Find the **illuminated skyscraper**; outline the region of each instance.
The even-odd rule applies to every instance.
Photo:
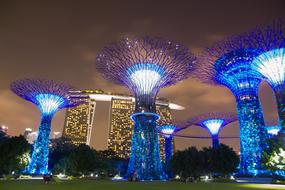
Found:
[[[76,145],[85,144],[90,145],[91,135],[92,129],[95,110],[96,104],[95,100],[89,98],[85,99],[87,103],[80,105],[76,107],[70,108],[66,110],[66,114],[63,132],[63,137],[70,139],[72,143]]]
[[[130,117],[133,112],[134,108],[134,102],[130,99],[117,99],[113,98],[111,101],[110,118],[109,139],[108,137],[108,149],[109,149],[113,150],[116,154],[118,156],[122,158],[128,158],[130,154],[131,148],[131,143],[133,127],[133,123]]]

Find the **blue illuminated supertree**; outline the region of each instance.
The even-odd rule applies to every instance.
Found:
[[[253,30],[244,34],[243,39],[249,48],[253,48],[258,49],[262,52],[253,60],[252,65],[252,69],[256,71],[269,83],[273,90],[275,94],[277,103],[279,119],[282,129],[280,130],[281,134],[285,135],[285,24],[283,20],[276,20],[270,25],[257,27]]]
[[[134,113],[131,117],[135,124],[133,132],[131,154],[128,169],[127,176],[131,176],[135,175],[140,180],[152,180],[165,179],[165,175],[162,168],[159,152],[158,139],[158,134],[156,126],[156,121],[160,116],[156,114],[155,99],[160,88],[172,85],[182,80],[187,78],[192,70],[192,64],[195,59],[187,48],[175,42],[159,38],[147,37],[141,38],[125,39],[105,47],[101,53],[97,57],[97,62],[96,66],[99,71],[103,73],[104,77],[121,85],[125,86],[131,90],[136,100]]]
[[[218,113],[208,113],[192,117],[189,121],[188,120],[189,124],[197,125],[203,128],[207,129],[211,136],[212,140],[212,147],[214,148],[218,148],[219,146],[219,139],[218,135],[222,128],[231,123],[237,120],[237,117],[235,113],[220,113],[216,112]]]
[[[22,80],[17,80],[11,84],[11,90],[20,97],[25,99],[37,105],[41,113],[41,122],[39,128],[38,136],[35,142],[33,151],[31,161],[25,171],[30,174],[40,174],[40,175],[49,173],[48,168],[49,140],[51,128],[51,122],[53,117],[57,111],[64,108],[74,106],[79,104],[79,102],[75,102],[69,98],[68,93],[71,90],[75,90],[69,86],[62,83],[56,82],[48,80],[24,79]]]
[[[187,127],[178,127],[175,125],[168,124],[170,125],[165,125],[159,126],[159,129],[165,140],[164,148],[165,158],[165,171],[168,177],[169,178],[173,177],[173,175],[170,164],[171,159],[172,155],[172,148],[173,135],[182,130],[186,128]]]
[[[259,101],[258,94],[258,89],[261,79],[259,75],[251,69],[251,62],[256,56],[260,54],[260,50],[245,48],[246,47],[244,42],[240,36],[235,36],[226,39],[223,41],[219,42],[212,47],[206,49],[200,57],[197,63],[201,66],[196,71],[195,77],[206,83],[217,85],[222,85],[230,89],[235,97],[240,129],[240,149],[241,153],[240,172],[242,174],[258,175],[261,170],[261,156],[263,151],[267,146],[266,144],[267,134],[264,122],[262,108]]]

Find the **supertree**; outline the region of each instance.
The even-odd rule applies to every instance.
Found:
[[[172,85],[182,80],[187,78],[192,70],[192,63],[196,60],[186,47],[175,42],[160,38],[148,37],[141,37],[143,38],[124,39],[118,42],[105,47],[97,57],[97,62],[96,66],[99,71],[103,73],[104,77],[118,84],[123,85],[130,89],[136,100],[134,113],[131,117],[134,122],[134,130],[132,140],[131,156],[130,157],[127,176],[131,176],[135,175],[140,180],[145,180],[164,179],[165,175],[162,168],[159,152],[158,141],[158,134],[156,126],[156,120],[160,119],[156,112],[155,99],[160,88]]]
[[[249,48],[253,48],[258,49],[262,52],[253,60],[252,65],[252,69],[256,71],[269,83],[273,90],[275,94],[278,110],[279,120],[282,127],[281,134],[285,135],[285,24],[283,20],[275,20],[272,24],[265,26],[260,26],[248,32],[244,33],[243,37],[245,42]]]
[[[255,49],[246,48],[241,36],[232,36],[222,41],[218,42],[210,48],[206,48],[199,58],[197,63],[201,66],[195,71],[195,77],[206,83],[209,83],[215,85],[221,85],[230,89],[236,100],[236,105],[240,130],[240,149],[241,153],[240,172],[242,174],[258,175],[261,171],[261,158],[263,150],[268,146],[266,145],[267,133],[265,127],[262,109],[258,96],[258,88],[261,81],[259,75],[251,69],[251,61],[261,52]]]
[[[212,147],[214,148],[218,148],[219,146],[219,139],[218,135],[222,128],[231,123],[236,121],[237,119],[237,117],[235,113],[228,113],[216,112],[214,113],[209,113],[203,114],[196,116],[193,117],[188,121],[190,125],[196,125],[201,127],[207,129],[211,136],[212,140]]]
[[[160,132],[163,136],[165,140],[164,148],[165,156],[165,171],[169,179],[173,177],[173,172],[172,174],[170,163],[172,155],[172,150],[173,146],[172,143],[173,139],[173,135],[182,130],[186,128],[188,126],[177,124],[174,125],[170,124],[169,125],[165,125],[159,126],[159,130]]]
[[[64,108],[78,105],[80,103],[74,101],[69,98],[68,92],[75,89],[70,86],[66,85],[62,83],[49,80],[35,79],[24,79],[22,80],[18,80],[14,82],[10,86],[12,91],[19,96],[35,104],[39,109],[41,113],[41,120],[39,128],[38,136],[34,144],[31,161],[25,171],[30,174],[40,174],[40,175],[49,173],[48,168],[49,141],[49,139],[51,128],[51,122],[53,117],[57,111]]]

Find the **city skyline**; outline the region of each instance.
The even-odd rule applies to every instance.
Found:
[[[133,3],[121,4],[123,10],[117,10],[116,2],[111,6],[107,3],[100,6],[110,6],[110,16],[101,16],[106,14],[99,10],[96,3],[91,3],[77,7],[74,13],[72,9],[76,7],[76,3],[67,7],[61,2],[52,14],[44,6],[52,9],[53,4],[45,4],[39,9],[22,2],[10,2],[2,3],[0,26],[4,26],[0,33],[0,63],[1,67],[0,72],[1,79],[0,94],[0,123],[9,127],[8,134],[15,135],[23,133],[26,128],[36,129],[39,125],[39,112],[29,103],[20,100],[8,90],[9,84],[16,79],[26,77],[53,79],[63,81],[82,89],[87,88],[100,88],[104,90],[120,93],[129,92],[124,88],[113,84],[103,79],[94,68],[95,57],[99,50],[105,44],[125,36],[152,34],[156,36],[168,37],[183,43],[196,53],[201,53],[201,49],[226,36],[239,33],[250,29],[259,24],[267,24],[277,17],[285,17],[281,14],[285,7],[283,1],[277,1],[270,3],[272,1],[250,1],[245,6],[238,2],[230,2],[217,5],[206,3],[205,10],[209,11],[212,19],[194,10],[198,5],[194,2],[181,6],[176,8],[180,10],[190,9],[185,13],[172,14],[170,5],[166,3],[162,5],[164,9],[158,16],[155,12],[155,7],[161,6],[153,2],[154,8],[150,10],[148,15],[144,14],[142,10],[132,10]],[[158,95],[186,107],[185,111],[177,111],[172,118],[176,120],[182,120],[194,115],[211,111],[235,111],[234,98],[227,89],[220,87],[214,87],[202,84],[190,78],[172,87],[162,90]],[[259,93],[266,121],[277,118],[276,105],[272,90],[263,81]],[[103,130],[108,128],[104,114],[107,110],[106,102],[102,102],[97,105],[102,111],[95,118],[96,127],[92,133],[97,133],[92,142],[99,145],[97,149],[102,149],[105,144],[101,142],[106,136]],[[210,146],[211,141],[197,140],[176,139],[176,148],[181,149],[195,145],[199,147]],[[52,125],[52,131],[62,131],[64,119],[64,110],[56,115]],[[238,124],[234,123],[223,130],[220,136],[231,136],[238,135]],[[191,127],[183,132],[183,134],[203,135],[207,136],[206,132],[196,127]],[[240,11],[241,8],[244,14],[229,14],[227,18],[219,14],[223,9],[225,14]],[[137,15],[132,18],[120,16],[119,11],[126,11],[130,15]],[[240,142],[231,142],[220,140],[237,149]],[[189,23],[181,23],[182,18],[188,18]],[[115,23],[117,19],[121,21],[120,25]],[[229,9],[230,5],[237,9]],[[94,6],[98,9],[93,10]]]

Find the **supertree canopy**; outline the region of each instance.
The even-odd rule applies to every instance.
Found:
[[[45,174],[49,173],[48,168],[49,140],[51,128],[51,122],[54,115],[57,111],[64,108],[73,106],[78,105],[79,102],[75,102],[69,98],[68,93],[70,90],[74,90],[73,88],[65,84],[48,80],[26,79],[21,80],[17,80],[11,84],[11,89],[14,93],[23,98],[37,105],[41,113],[41,122],[39,128],[38,136],[35,142],[33,151],[31,161],[26,170],[27,173],[32,174]]]
[[[219,145],[219,136],[218,138],[219,133],[223,127],[224,127],[228,124],[233,122],[237,120],[237,117],[235,113],[222,113],[216,112],[218,113],[208,113],[195,116],[189,120],[189,124],[197,125],[206,129],[207,129],[210,134],[212,138],[212,144],[213,148],[217,148]]]
[[[216,85],[223,85],[230,89],[236,99],[236,106],[238,115],[238,119],[240,127],[240,148],[241,154],[240,173],[255,175],[259,174],[261,170],[261,157],[263,149],[267,147],[266,143],[267,135],[264,122],[262,108],[259,101],[258,94],[258,89],[261,79],[258,73],[251,69],[251,63],[254,58],[261,53],[259,50],[246,48],[245,44],[240,36],[234,36],[217,43],[213,47],[205,49],[198,62],[201,66],[196,71],[194,76],[204,82]]]
[[[99,71],[103,73],[104,77],[118,84],[123,85],[131,90],[136,99],[135,111],[131,118],[135,121],[134,131],[132,141],[132,147],[127,176],[136,176],[141,180],[164,179],[165,175],[162,169],[159,153],[158,140],[157,134],[156,121],[160,117],[156,113],[155,99],[160,88],[172,85],[188,77],[190,72],[193,70],[192,65],[195,60],[194,56],[191,54],[187,48],[175,42],[159,38],[149,37],[141,37],[143,38],[124,39],[118,42],[105,47],[97,57],[97,62],[96,66]]]
[[[252,61],[252,69],[258,72],[270,85],[274,91],[276,98],[277,104],[280,123],[282,127],[281,133],[285,136],[285,25],[284,21],[280,20],[276,20],[270,25],[257,27],[253,30],[244,34],[243,37],[249,48],[259,49],[262,52]]]

